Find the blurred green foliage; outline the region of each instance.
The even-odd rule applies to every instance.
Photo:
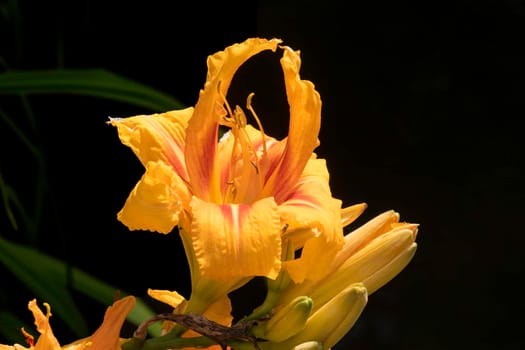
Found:
[[[35,328],[22,320],[31,313],[26,309],[13,309],[12,299],[22,292],[10,282],[15,280],[40,302],[50,302],[54,314],[78,337],[85,337],[95,330],[88,327],[77,296],[82,295],[105,306],[111,303],[117,290],[114,286],[73,266],[69,263],[46,253],[39,244],[39,235],[43,227],[43,209],[50,204],[52,193],[48,179],[49,163],[38,141],[38,119],[32,108],[31,96],[38,94],[45,98],[51,95],[74,95],[115,101],[155,111],[184,107],[177,99],[147,86],[97,67],[86,69],[71,69],[62,67],[60,43],[57,43],[57,67],[46,69],[18,69],[17,61],[20,57],[22,38],[20,34],[23,23],[18,2],[11,0],[0,4],[0,17],[12,35],[11,62],[0,53],[0,129],[4,141],[15,138],[25,149],[3,147],[0,151],[0,193],[1,197],[0,228],[0,343],[25,343],[20,330],[23,326],[30,332]],[[19,183],[12,185],[3,174],[7,168],[16,168],[21,163],[28,165],[34,170],[33,183],[21,187]],[[138,298],[137,305],[128,318],[129,323],[136,325],[154,314],[151,308]],[[160,325],[153,325],[149,329],[153,336],[160,334]],[[15,102],[19,108],[11,108]],[[126,291],[119,291],[121,295],[126,295]],[[9,153],[10,157],[3,157]],[[45,228],[52,231],[52,227]]]

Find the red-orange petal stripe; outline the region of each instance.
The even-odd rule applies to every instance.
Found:
[[[191,201],[193,219],[192,224],[192,243],[202,276],[219,280],[228,280],[251,276],[264,276],[275,279],[280,270],[281,245],[279,212],[276,204],[272,198],[265,198],[250,205],[244,204],[230,204],[220,205],[203,201],[195,197]]]
[[[276,39],[269,40],[257,38],[251,38],[239,44],[235,44],[217,53],[208,57],[208,69],[207,80],[197,102],[193,116],[189,123],[187,134],[185,154],[187,168],[191,183],[192,192],[200,198],[217,203],[221,203],[220,172],[216,159],[219,120],[226,114],[223,104],[229,86],[234,74],[241,65],[251,57],[264,50],[275,50],[280,40]]]
[[[321,119],[321,99],[313,84],[309,81],[300,79],[299,73],[301,60],[298,52],[293,50],[288,47],[284,47],[284,52],[281,63],[284,74],[286,90],[290,112],[289,131],[284,152],[281,163],[271,176],[263,191],[263,195],[273,195],[279,204],[286,199],[301,175],[306,164],[311,157],[314,149],[319,145],[318,137]]]

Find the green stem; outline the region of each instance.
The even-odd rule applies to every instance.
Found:
[[[272,310],[277,304],[282,292],[290,284],[290,278],[287,272],[283,268],[275,280],[267,279],[267,293],[264,302],[251,313],[251,314],[244,319],[249,320],[258,320],[268,316],[272,311]],[[287,240],[283,242],[284,248],[282,254],[282,261],[292,260],[294,252],[293,245]]]
[[[122,345],[122,350],[157,350],[176,349],[188,347],[203,348],[217,344],[214,341],[204,336],[201,336],[189,338],[182,338],[172,332],[171,332],[163,336],[146,340],[144,340],[137,338],[133,338],[129,341],[123,344]]]

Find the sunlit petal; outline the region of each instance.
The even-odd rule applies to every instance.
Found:
[[[323,234],[328,242],[332,242],[341,243],[343,239],[340,216],[340,202],[333,199],[330,190],[328,182],[329,176],[325,160],[321,159],[310,159],[305,168],[301,176],[291,190],[288,198],[279,207],[282,221],[287,224],[287,228],[285,236],[298,246],[302,246],[301,242],[294,238],[295,231],[306,230]]]
[[[281,255],[280,222],[276,203],[270,198],[259,200],[251,205],[243,204],[231,204],[219,205],[203,201],[193,196],[191,204],[193,218],[191,234],[193,247],[202,275],[220,280],[249,276],[266,276],[273,279],[279,272],[281,263],[280,259]]]
[[[324,277],[333,260],[333,258],[341,248],[341,244],[327,241],[322,234],[318,237],[312,238],[307,241],[302,249],[301,256],[297,259],[285,262],[284,265],[293,281],[297,283],[301,283],[305,281],[305,279],[312,281],[318,281]]]
[[[130,194],[123,208],[118,214],[118,219],[127,226],[130,230],[147,230],[168,233],[172,231],[179,221],[179,216],[184,207],[185,203],[189,202],[190,195],[186,186],[182,180],[173,169],[172,167],[163,162],[147,162],[145,173]]]
[[[300,258],[286,263],[286,268],[294,282],[301,282],[306,278],[316,280],[325,276],[326,270],[331,264],[335,255],[342,246],[344,241],[341,220],[341,201],[332,198],[328,183],[329,177],[325,161],[321,159],[310,159],[305,168],[301,177],[288,198],[279,208],[283,222],[288,225],[285,236],[293,242],[297,247],[303,247]]]
[[[193,113],[193,107],[181,110],[177,110],[159,114],[143,115],[125,118],[111,118],[109,123],[117,127],[118,133],[122,143],[130,147],[144,165],[151,161],[162,161],[172,166],[177,174],[185,181],[187,181],[187,176],[184,159],[185,139],[188,121]]]
[[[184,248],[190,269],[191,281],[191,295],[188,301],[187,310],[194,313],[204,313],[209,307],[209,306],[222,298],[232,291],[237,289],[249,281],[251,277],[238,277],[225,280],[218,280],[208,275],[203,275],[196,256],[193,244],[193,239],[191,235],[192,230],[190,221],[185,218],[182,226],[179,226],[179,232]]]
[[[151,297],[174,308],[180,307],[178,306],[185,301],[185,298],[177,292],[175,291],[166,290],[148,289],[147,293]]]
[[[279,204],[285,200],[299,178],[306,164],[312,155],[313,151],[319,144],[318,137],[321,119],[321,99],[313,84],[309,81],[300,79],[299,73],[301,61],[298,51],[294,51],[288,47],[284,47],[284,52],[281,62],[284,74],[287,97],[290,110],[289,133],[282,161],[267,183],[264,192],[267,196],[271,192]]]

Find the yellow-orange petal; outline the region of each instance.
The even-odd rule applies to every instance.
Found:
[[[38,306],[35,298],[29,302],[28,307],[33,314],[35,320],[35,324],[40,335],[35,345],[35,350],[56,350],[60,349],[60,345],[53,333],[49,321],[51,314],[51,310],[49,304],[43,303],[47,310],[45,315]]]
[[[185,109],[150,115],[141,115],[125,118],[111,118],[109,124],[117,127],[119,137],[122,143],[131,148],[144,165],[152,161],[161,161],[171,165],[177,174],[185,181],[187,181],[187,176],[184,158],[185,139],[188,122],[193,113],[193,106]]]
[[[271,198],[262,199],[250,205],[246,204],[229,204],[221,205],[204,201],[194,196],[191,202],[191,206],[193,219],[191,229],[192,243],[201,275],[213,279],[227,281],[249,276],[265,276],[272,279],[277,277],[281,266],[281,232],[279,214],[275,201]]]
[[[361,203],[346,207],[341,210],[341,214],[342,226],[345,227],[355,221],[364,211],[367,207],[367,203]]]
[[[151,288],[147,290],[148,295],[153,298],[174,308],[180,307],[178,306],[185,301],[185,298],[176,291],[151,289]]]
[[[130,194],[124,206],[117,216],[119,220],[131,230],[143,230],[156,231],[162,233],[170,233],[179,221],[179,215],[189,200],[190,195],[185,183],[177,174],[170,165],[160,161],[147,163],[145,172],[141,179],[136,185]]]
[[[296,248],[304,245],[300,258],[286,263],[286,268],[294,282],[302,282],[305,278],[316,280],[324,276],[326,270],[330,265],[334,256],[343,245],[344,239],[341,222],[341,201],[333,198],[328,184],[329,176],[325,160],[321,159],[310,159],[306,165],[301,177],[291,192],[289,198],[279,206],[282,222],[289,226],[284,236],[291,240]]]
[[[185,154],[187,169],[191,183],[192,193],[205,200],[220,203],[221,196],[220,185],[220,171],[216,156],[218,133],[218,124],[220,120],[226,113],[224,107],[223,95],[225,97],[233,76],[240,66],[251,57],[264,50],[270,50],[275,51],[281,40],[277,39],[268,40],[259,38],[250,38],[243,42],[228,47],[223,51],[218,52],[208,57],[208,72],[206,82],[200,93],[193,115],[188,125]]]
[[[107,308],[101,326],[88,338],[91,343],[89,350],[120,350],[121,339],[120,336],[121,329],[126,318],[134,307],[136,302],[135,297],[131,296],[127,296],[113,303],[113,305]]]
[[[301,255],[298,259],[284,262],[284,266],[288,272],[292,280],[296,283],[302,283],[304,280],[317,281],[325,277],[327,272],[332,264],[334,257],[341,249],[343,245],[343,234],[342,227],[337,225],[330,225],[325,227],[324,231],[320,231],[318,236],[307,240],[302,248]],[[328,203],[332,203],[333,209],[325,211],[326,216],[336,223],[340,223],[340,216],[338,216],[341,206],[340,200],[330,199]]]
[[[284,236],[293,242],[295,247],[302,246],[302,242],[294,236],[299,232],[304,236],[305,230],[312,231],[313,236],[324,235],[327,242],[333,242],[342,243],[343,237],[341,227],[341,207],[340,202],[334,202],[329,186],[329,176],[325,160],[323,159],[310,159],[305,168],[301,176],[291,190],[289,196],[279,207],[282,222],[288,226]]]
[[[311,157],[314,149],[319,145],[318,137],[321,119],[321,99],[313,84],[309,81],[300,79],[299,71],[301,62],[299,52],[284,46],[284,53],[281,61],[290,113],[289,130],[286,145],[281,163],[271,176],[264,189],[263,195],[273,195],[279,204],[286,199],[301,175],[306,164]]]
[[[207,310],[209,306],[225,296],[232,291],[237,289],[249,281],[252,277],[244,277],[234,278],[227,281],[215,279],[207,275],[203,275],[196,256],[193,244],[193,238],[191,234],[192,230],[191,220],[189,220],[188,216],[184,216],[184,218],[179,226],[179,232],[184,248],[189,266],[191,277],[191,295],[186,308],[186,312],[198,313],[202,314]]]

